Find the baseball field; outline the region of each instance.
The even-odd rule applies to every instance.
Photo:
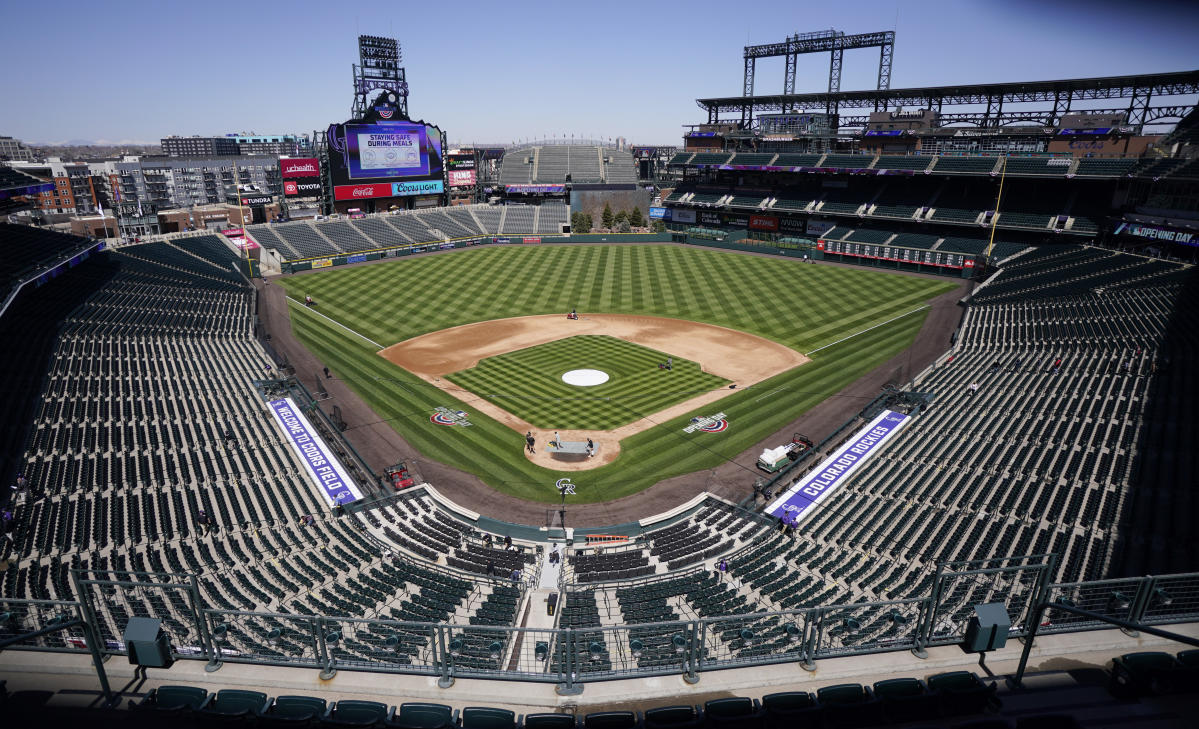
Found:
[[[319,305],[313,310],[293,302],[291,315],[294,334],[423,455],[476,474],[495,489],[535,501],[556,501],[555,479],[569,472],[577,486],[577,501],[605,501],[639,491],[667,477],[709,468],[735,456],[910,345],[923,322],[926,301],[954,287],[951,282],[675,245],[567,245],[482,247],[279,279],[293,301],[310,295]],[[562,439],[595,437],[601,457],[582,463],[556,463],[543,449],[533,456],[525,450],[525,432],[543,436],[561,428]],[[562,376],[579,368],[602,372],[608,379],[594,386],[571,385]],[[684,432],[694,417],[721,413],[726,427]],[[578,322],[564,318],[572,309],[579,312]]]

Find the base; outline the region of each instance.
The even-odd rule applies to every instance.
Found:
[[[437,684],[439,688],[446,689],[453,687],[455,683],[455,678],[448,676],[443,676],[438,679]]]
[[[319,678],[324,681],[327,681],[333,679],[337,673],[337,669],[333,666],[329,666],[320,671]]]
[[[556,694],[562,696],[573,696],[582,694],[584,689],[583,685],[578,683],[571,685],[561,683],[556,685],[555,690]]]
[[[216,672],[223,666],[223,662],[215,659],[210,661],[206,664],[204,668],[205,672],[210,673]]]

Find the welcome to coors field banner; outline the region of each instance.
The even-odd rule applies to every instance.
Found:
[[[362,494],[336,458],[331,456],[324,443],[306,417],[295,405],[294,401],[290,397],[269,401],[271,411],[287,436],[293,449],[299,456],[306,470],[320,488],[330,506],[350,503],[362,498]]]
[[[794,485],[767,508],[767,512],[776,518],[787,515],[788,519],[800,519],[842,485],[850,480],[852,474],[910,421],[910,416],[885,409],[879,416],[852,437],[818,467]]]

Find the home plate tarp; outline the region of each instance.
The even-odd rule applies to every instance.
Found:
[[[292,448],[300,458],[307,472],[319,488],[330,506],[349,503],[361,499],[362,495],[354,482],[317,433],[307,418],[296,406],[291,397],[269,401],[270,410],[286,435]]]
[[[767,513],[777,518],[785,516],[788,521],[801,519],[843,484],[849,481],[853,473],[875,453],[879,452],[887,441],[903,429],[910,421],[910,416],[889,410],[885,410],[849,439],[836,451],[767,507]]]

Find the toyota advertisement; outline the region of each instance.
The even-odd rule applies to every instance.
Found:
[[[284,195],[287,197],[318,197],[321,193],[321,184],[319,179],[313,180],[295,180],[285,179],[283,182]]]
[[[320,172],[318,158],[292,158],[279,160],[281,175],[282,179],[311,178],[319,178]]]

